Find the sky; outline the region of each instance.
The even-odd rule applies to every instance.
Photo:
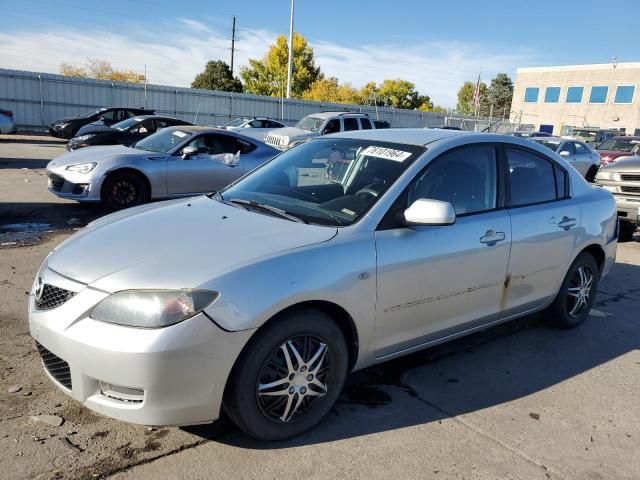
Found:
[[[602,16],[601,7],[584,0],[520,2],[497,0],[476,1],[352,0],[296,0],[295,30],[308,38],[322,72],[358,88],[370,81],[399,78],[413,82],[418,90],[442,106],[455,107],[457,91],[464,81],[475,81],[479,75],[487,82],[500,71],[514,78],[517,67],[600,63],[607,63],[616,55],[618,62],[640,61],[636,31],[638,0],[617,0],[614,9]],[[229,63],[232,16],[237,16],[235,72],[251,58],[262,58],[279,33],[288,34],[290,0],[183,0],[179,1],[145,0],[27,0],[0,0],[3,23],[0,32],[0,68],[58,73],[60,63],[83,64],[89,57],[107,60],[116,68],[143,72],[146,64],[149,83],[187,87],[207,61],[222,59]]]

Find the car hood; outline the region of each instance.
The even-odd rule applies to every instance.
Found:
[[[95,122],[84,126],[80,128],[76,134],[78,136],[88,134],[93,134],[107,132],[116,132],[117,130],[108,126],[101,122]]]
[[[51,170],[70,165],[89,162],[98,162],[112,159],[118,157],[133,155],[147,155],[160,156],[165,154],[157,154],[143,150],[128,147],[121,145],[111,145],[109,146],[95,146],[67,152],[48,163],[47,169]]]
[[[312,132],[298,128],[294,127],[285,127],[283,128],[274,129],[273,135],[276,135],[282,137],[296,138],[307,137],[314,137],[320,134],[317,132]]]
[[[65,117],[58,119],[50,123],[50,125],[54,125],[64,123],[72,122],[83,119],[81,118],[83,117]]]
[[[601,170],[606,171],[617,171],[636,172],[640,172],[640,156],[619,156],[615,162],[605,166],[601,167]]]
[[[110,215],[90,224],[57,247],[47,259],[48,267],[65,276],[108,292],[137,288],[196,288],[206,285],[210,280],[259,258],[287,250],[327,241],[336,236],[337,228],[309,225],[253,212],[227,205],[205,196],[150,204]]]

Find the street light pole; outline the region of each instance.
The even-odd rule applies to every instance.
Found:
[[[291,98],[292,81],[293,59],[293,46],[294,24],[294,4],[295,0],[291,0],[290,26],[289,35],[289,45],[288,66],[287,89],[287,98]]]

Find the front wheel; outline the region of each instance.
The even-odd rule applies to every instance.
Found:
[[[595,301],[600,274],[597,262],[589,252],[583,252],[578,256],[569,269],[554,301],[546,311],[547,316],[546,321],[553,326],[564,329],[574,328],[584,321],[588,315]]]
[[[348,371],[348,353],[345,340],[340,329],[330,317],[316,309],[303,309],[289,312],[266,326],[251,342],[240,357],[232,372],[223,403],[225,410],[231,419],[248,435],[263,440],[280,440],[298,435],[318,423],[331,409],[342,389]]]
[[[145,180],[141,175],[128,171],[112,173],[104,182],[101,191],[101,200],[105,207],[111,210],[118,210],[142,204],[148,202],[150,194],[149,189]]]
[[[585,179],[590,183],[594,183],[598,171],[598,167],[595,165],[591,165],[585,176]]]

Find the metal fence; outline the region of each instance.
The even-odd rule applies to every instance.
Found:
[[[108,106],[146,107],[155,109],[156,113],[168,115],[201,125],[220,125],[240,116],[262,116],[280,120],[288,124],[293,124],[307,115],[325,110],[336,110],[368,113],[372,118],[388,121],[393,127],[415,127],[420,128],[438,125],[455,125],[467,130],[480,131],[489,126],[488,131],[495,131],[493,122],[487,119],[460,116],[452,117],[448,114],[368,106],[326,103],[187,88],[153,85],[147,85],[70,77],[45,73],[0,69],[0,107],[13,110],[18,130],[42,131],[50,122],[63,117],[77,115],[94,108]],[[510,130],[516,127],[506,122]]]

